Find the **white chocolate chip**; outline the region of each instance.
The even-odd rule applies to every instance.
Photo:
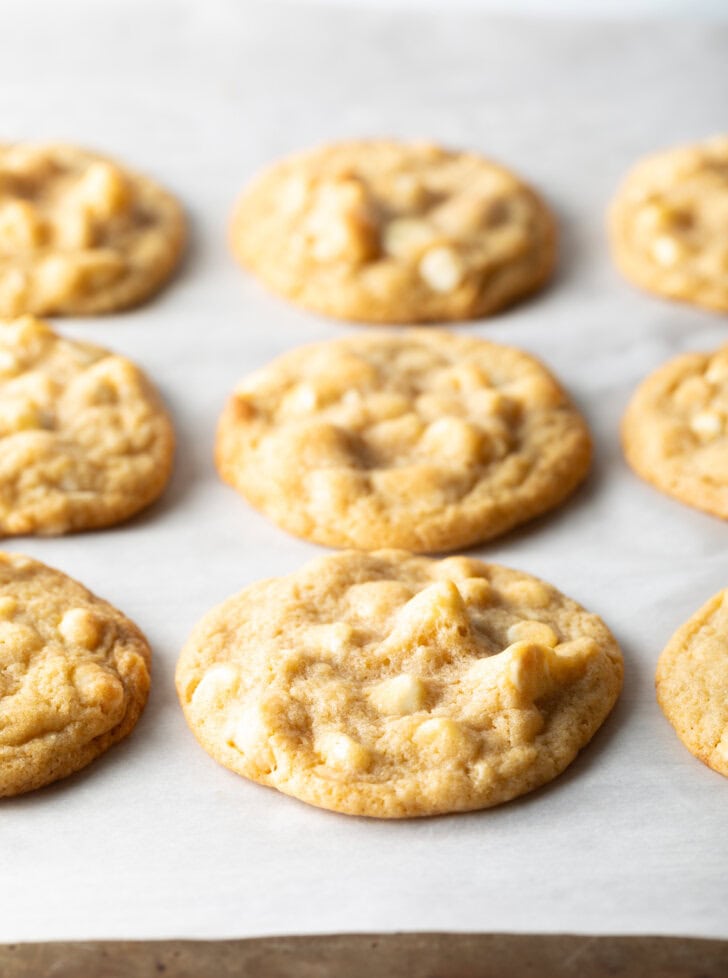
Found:
[[[556,658],[552,649],[529,642],[519,641],[506,648],[500,657],[505,663],[503,678],[505,682],[505,691],[515,695],[519,705],[531,705],[552,688],[552,674],[551,665]]]
[[[312,255],[317,261],[324,262],[330,261],[344,255],[347,250],[349,238],[346,226],[340,221],[332,219],[326,226],[319,231],[313,241],[312,248]]]
[[[0,404],[0,434],[6,435],[28,430],[42,428],[42,419],[39,411],[32,403],[25,401],[8,401]]]
[[[391,198],[397,207],[403,210],[413,210],[425,208],[430,194],[422,181],[410,174],[399,174],[392,180],[390,192]]]
[[[521,580],[510,582],[502,588],[504,595],[509,602],[520,605],[533,608],[542,608],[547,606],[551,598],[550,592],[546,585],[538,581]]]
[[[554,650],[557,656],[561,657],[578,659],[591,657],[597,653],[598,647],[594,639],[587,637],[580,638],[558,644]]]
[[[314,627],[309,632],[311,643],[316,647],[333,654],[345,653],[348,647],[353,643],[355,636],[353,628],[345,622],[338,622]]]
[[[303,208],[309,196],[311,189],[311,184],[309,180],[300,175],[293,175],[281,187],[278,203],[282,214],[288,216],[292,216],[299,213]]]
[[[347,179],[336,182],[323,184],[319,189],[314,206],[305,223],[305,231],[311,238],[311,254],[317,261],[326,262],[342,258],[357,263],[365,261],[374,256],[378,246],[375,222],[370,210],[364,185],[357,179]]]
[[[124,698],[124,687],[120,680],[114,675],[93,661],[79,664],[74,671],[74,684],[80,699],[84,703],[101,705],[105,712],[113,716],[123,708]]]
[[[653,243],[651,249],[652,255],[655,261],[660,265],[664,267],[670,267],[676,265],[685,253],[685,249],[676,238],[668,235],[660,235]]]
[[[715,438],[723,434],[724,430],[724,419],[718,414],[712,411],[703,411],[693,416],[690,422],[690,429],[702,440],[707,441]]]
[[[313,410],[318,406],[319,402],[317,391],[312,385],[303,383],[297,385],[286,395],[281,406],[285,412],[289,412],[294,414],[301,413],[305,413]]]
[[[208,669],[205,673],[194,691],[191,702],[195,705],[203,704],[207,705],[218,700],[223,695],[231,691],[239,681],[239,672],[234,666],[227,664],[218,664]]]
[[[712,358],[705,373],[705,377],[708,382],[712,384],[720,384],[728,379],[728,356],[726,356],[726,351],[723,351]]]
[[[275,758],[269,742],[270,732],[258,705],[245,707],[236,720],[231,738],[232,744],[239,752],[243,754],[248,762],[265,771],[270,771],[275,765]]]
[[[0,373],[6,376],[14,374],[18,372],[20,368],[20,365],[16,356],[8,350],[0,349]]]
[[[472,751],[472,744],[470,739],[461,724],[447,717],[434,717],[424,721],[418,725],[414,733],[413,740],[421,748],[425,749],[440,761],[444,759],[459,759]]]
[[[371,764],[371,756],[368,750],[355,740],[344,733],[336,731],[328,731],[323,733],[316,738],[316,750],[326,765],[336,770],[349,773],[365,772]]]
[[[419,272],[421,277],[430,287],[434,291],[441,293],[451,292],[462,282],[464,275],[464,269],[461,261],[452,248],[441,246],[428,250],[419,262]]]
[[[487,444],[484,434],[471,422],[456,417],[444,416],[430,423],[422,436],[422,446],[428,454],[433,453],[438,456],[450,460],[454,463],[459,461],[464,465],[476,462],[481,458],[482,450]]]
[[[63,615],[58,627],[59,632],[65,641],[71,644],[79,645],[84,648],[91,650],[98,646],[101,635],[99,624],[96,618],[89,610],[81,608],[72,608]]]
[[[507,397],[500,391],[489,389],[473,390],[469,395],[469,399],[473,412],[485,419],[489,417],[503,418],[512,410],[514,403],[512,399]]]
[[[535,650],[539,646],[533,646],[525,642],[516,642],[504,649],[502,654],[510,659],[507,669],[508,678],[514,688],[531,700],[535,698],[537,682],[537,666]],[[539,664],[543,663],[543,656],[539,655]]]
[[[493,597],[493,588],[489,581],[482,577],[476,577],[457,582],[457,587],[462,597],[465,602],[482,606],[490,603]]]
[[[546,624],[532,620],[523,620],[518,622],[508,628],[507,638],[510,643],[521,641],[533,642],[548,647],[552,648],[558,644],[558,637],[552,628]]]
[[[669,213],[664,204],[658,203],[653,201],[644,205],[637,210],[634,219],[634,225],[637,233],[645,236],[653,234],[656,230],[664,228],[668,222],[667,218]]]
[[[389,715],[405,715],[413,713],[423,708],[426,696],[426,688],[422,680],[408,674],[400,674],[377,684],[369,692],[369,698],[374,707],[381,713]]]
[[[10,200],[0,206],[0,251],[5,251],[14,255],[31,252],[42,244],[43,229],[37,210],[31,203],[21,200]]]
[[[461,362],[441,372],[437,378],[437,384],[438,388],[460,392],[478,393],[489,387],[490,380],[482,366],[474,362]]]
[[[103,161],[98,161],[90,164],[74,188],[73,197],[82,203],[87,210],[98,218],[107,218],[124,211],[129,203],[129,190],[123,174],[115,167]]]
[[[467,610],[454,582],[448,580],[430,584],[409,600],[398,612],[394,629],[382,645],[382,651],[386,652],[417,647],[447,652],[452,650],[442,644],[443,633],[458,636],[458,642],[464,645],[473,639]]]
[[[437,579],[459,582],[469,580],[473,578],[479,578],[484,569],[481,561],[473,558],[462,556],[454,556],[441,559],[433,570]]]
[[[430,246],[437,237],[437,231],[424,220],[412,218],[400,218],[390,221],[383,230],[382,240],[384,251],[389,255],[396,258],[412,258],[417,256]]]
[[[75,263],[68,255],[56,254],[44,258],[38,265],[36,272],[36,287],[45,302],[53,302],[65,299],[70,291],[75,290],[78,283]]]
[[[29,277],[27,272],[20,268],[10,268],[0,272],[0,295],[8,316],[22,311],[27,297],[29,284]]]
[[[62,249],[84,249],[92,246],[94,235],[93,219],[87,211],[73,206],[67,206],[59,210],[56,219],[53,223],[53,241],[56,246]]]

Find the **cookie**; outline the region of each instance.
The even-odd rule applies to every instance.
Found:
[[[610,224],[614,258],[625,276],[640,287],[666,297],[721,311],[728,311],[728,138],[723,135],[696,145],[667,150],[642,160],[626,178],[611,207]]]
[[[0,535],[57,534],[106,526],[122,521],[151,503],[161,494],[171,473],[174,448],[174,430],[156,391],[139,369],[130,361],[94,345],[61,337],[42,321],[23,316],[14,322],[0,322]]]
[[[38,788],[78,771],[132,731],[146,703],[149,687],[150,648],[141,631],[119,611],[64,574],[25,556],[0,552],[0,797],[16,795]]]
[[[456,549],[486,540],[559,504],[587,474],[592,446],[586,424],[552,375],[536,360],[520,351],[475,338],[429,329],[412,329],[398,333],[366,333],[292,350],[242,381],[229,400],[218,425],[216,459],[221,476],[277,524],[294,534],[325,545],[369,549],[389,546],[424,552]]]
[[[665,715],[691,753],[717,772],[728,777],[728,588],[714,596],[675,633],[659,658],[656,674],[656,688],[658,701]]]
[[[11,317],[26,313],[38,315],[88,315],[110,312],[136,305],[155,293],[170,276],[181,254],[185,237],[185,221],[177,200],[152,181],[92,152],[67,145],[0,144],[0,316]]]
[[[555,221],[543,201],[513,173],[476,154],[451,151],[424,143],[365,140],[330,145],[283,159],[261,174],[242,195],[234,211],[230,240],[235,255],[270,289],[302,306],[334,317],[377,323],[410,323],[470,319],[489,315],[541,287],[551,275],[556,259]]]
[[[622,439],[626,458],[637,474],[664,492],[690,505],[728,520],[728,432],[725,427],[728,417],[728,345],[711,354],[691,353],[680,355],[658,368],[643,381],[631,399],[622,423]]]
[[[349,551],[316,559],[294,574],[253,584],[208,613],[193,630],[177,665],[177,689],[188,723],[204,749],[221,764],[246,777],[318,806],[350,814],[391,818],[470,810],[494,806],[538,787],[558,775],[593,736],[610,711],[621,688],[623,666],[619,647],[604,623],[552,587],[524,573],[464,557],[435,560],[392,550],[369,553]]]

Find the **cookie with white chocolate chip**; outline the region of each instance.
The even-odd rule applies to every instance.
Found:
[[[644,159],[630,172],[617,194],[610,211],[610,226],[615,260],[625,275],[638,286],[666,297],[721,311],[728,310],[728,137],[721,136],[693,145],[667,150]]]
[[[179,259],[185,241],[185,224],[181,207],[174,197],[148,178],[132,172],[106,158],[86,150],[60,144],[0,144],[0,316],[10,317],[26,313],[38,315],[89,315],[114,311],[138,304],[157,291],[170,276]]]
[[[682,354],[662,365],[644,380],[633,395],[622,422],[622,440],[626,458],[637,474],[664,492],[692,506],[728,520],[728,345],[711,354],[695,353]]]
[[[324,545],[370,549],[389,545],[422,552],[453,550],[486,540],[562,503],[586,475],[591,459],[591,441],[585,422],[553,376],[535,358],[513,348],[429,328],[398,332],[368,332],[292,350],[240,382],[228,402],[217,429],[216,460],[221,476],[284,530]]]
[[[132,731],[145,705],[149,688],[150,649],[141,631],[119,611],[58,570],[19,554],[0,553],[0,797],[16,795],[41,787],[80,770]]]
[[[669,641],[659,658],[656,673],[656,689],[658,701],[664,713],[689,751],[714,770],[728,777],[728,649],[728,590],[723,590],[714,596],[682,625]]]
[[[555,222],[543,201],[513,173],[476,154],[450,151],[430,144],[373,140],[339,143],[288,157],[267,169],[245,190],[234,211],[230,239],[235,255],[273,291],[305,307],[339,318],[377,323],[410,323],[479,318],[495,312],[542,286],[551,274],[555,261]]]
[[[234,772],[315,805],[354,815],[395,818],[486,808],[504,802],[554,779],[589,741],[614,705],[622,684],[622,654],[604,622],[547,584],[521,572],[463,557],[434,560],[391,549],[368,553],[350,551],[319,558],[290,575],[253,584],[208,613],[193,630],[177,665],[177,689],[188,723],[205,751]]]
[[[106,526],[123,521],[154,501],[162,492],[171,474],[174,450],[174,432],[165,408],[150,381],[131,361],[94,345],[62,337],[41,321],[27,315],[12,322],[0,322],[0,536],[32,534],[51,535]]]

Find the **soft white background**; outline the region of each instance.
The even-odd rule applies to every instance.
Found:
[[[631,390],[645,373],[679,350],[711,348],[726,338],[726,319],[638,294],[616,274],[608,257],[603,228],[604,206],[628,164],[645,151],[726,129],[728,28],[687,23],[610,24],[497,19],[475,12],[401,13],[234,3],[72,2],[4,0],[0,41],[0,115],[5,139],[57,137],[109,151],[161,180],[185,200],[193,242],[181,278],[155,302],[133,314],[60,324],[68,333],[99,341],[139,361],[158,382],[176,419],[180,443],[176,472],[165,500],[125,527],[57,540],[30,539],[8,543],[65,570],[123,609],[147,631],[155,654],[153,696],[134,736],[84,772],[54,787],[0,804],[0,940],[243,936],[290,932],[414,929],[677,933],[728,937],[727,781],[696,762],[679,742],[654,702],[655,658],[674,629],[717,589],[728,584],[728,526],[659,495],[627,471],[618,446],[618,420]],[[327,814],[240,779],[209,760],[187,731],[173,691],[174,661],[190,627],[209,607],[258,577],[289,572],[320,551],[277,530],[216,480],[211,458],[214,424],[229,387],[245,372],[298,343],[341,336],[348,328],[296,310],[264,293],[233,264],[225,244],[226,222],[233,196],[257,167],[287,151],[336,137],[384,134],[427,137],[484,151],[514,166],[542,189],[558,213],[563,231],[561,271],[552,289],[514,311],[462,330],[523,347],[543,357],[571,389],[593,425],[598,451],[592,477],[568,506],[479,552],[543,576],[605,618],[624,647],[625,691],[612,718],[570,770],[548,788],[491,812],[389,824]]]
[[[463,9],[510,14],[521,14],[560,18],[566,15],[575,15],[586,19],[619,17],[632,19],[641,17],[662,18],[666,17],[725,19],[728,15],[725,0],[321,0],[322,3],[343,8],[377,9],[396,8],[418,11],[426,10]],[[285,0],[291,4],[305,5],[309,0]]]

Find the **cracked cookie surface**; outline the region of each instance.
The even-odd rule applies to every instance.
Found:
[[[728,345],[711,354],[689,353],[678,356],[659,367],[642,382],[633,395],[622,422],[622,439],[627,461],[640,476],[661,490],[690,505],[728,520]]]
[[[676,148],[653,155],[639,162],[627,177],[617,194],[610,210],[610,226],[615,260],[625,275],[636,284],[660,295],[721,311],[728,310],[728,136],[720,136],[695,145]]]
[[[0,325],[0,535],[57,534],[106,526],[123,521],[155,500],[163,490],[171,473],[174,450],[174,430],[156,391],[139,369],[131,361],[94,345],[61,337],[43,322],[28,316]]]
[[[0,553],[0,797],[17,795],[56,781],[86,766],[132,730],[146,702],[149,688],[150,649],[141,631],[119,611],[64,574],[30,558],[18,554]]]
[[[406,817],[491,807],[552,780],[571,762],[609,714],[622,685],[622,657],[615,640],[602,621],[547,584],[523,573],[462,556],[436,560],[386,549],[370,554],[351,551],[319,558],[289,576],[255,583],[208,613],[193,630],[177,665],[177,688],[188,723],[204,749],[231,770],[315,805],[355,815]]]
[[[171,274],[181,254],[186,235],[183,213],[175,198],[146,177],[127,170],[111,160],[85,150],[61,144],[0,144],[0,316],[11,317],[25,313],[40,315],[90,315],[119,310],[137,304],[156,292]]]
[[[717,772],[728,777],[728,590],[723,590],[712,598],[675,633],[659,658],[656,674],[656,690],[659,704],[680,738],[691,753]]]
[[[372,549],[387,545],[425,552],[460,548],[488,539],[559,504],[587,474],[592,448],[586,424],[551,374],[538,361],[520,351],[478,339],[430,329],[410,329],[401,333],[363,333],[290,351],[240,382],[228,402],[218,426],[216,458],[220,475],[277,524],[292,533],[326,545]]]
[[[405,323],[479,318],[494,312],[538,288],[550,277],[555,261],[555,223],[548,209],[538,196],[511,172],[475,154],[450,151],[424,143],[407,144],[383,140],[364,140],[331,145],[285,158],[262,173],[243,194],[235,209],[230,233],[233,253],[273,291],[307,308],[336,317],[378,323]]]

